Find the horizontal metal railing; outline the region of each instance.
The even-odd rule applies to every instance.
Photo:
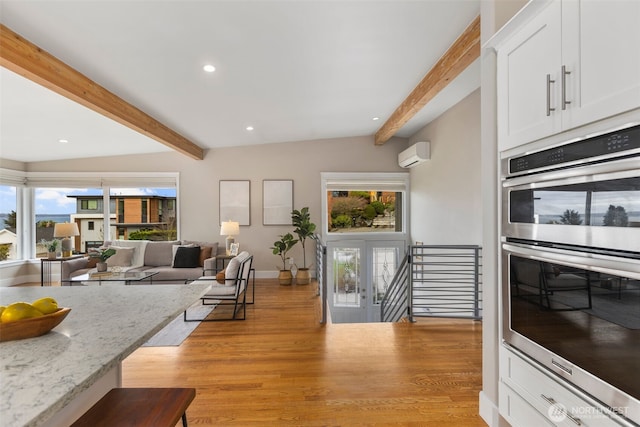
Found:
[[[481,264],[481,247],[473,245],[417,245],[409,247],[407,254],[382,301],[381,308],[381,322],[393,322],[401,320],[405,315],[412,321],[417,317],[439,317],[481,319],[482,315]]]

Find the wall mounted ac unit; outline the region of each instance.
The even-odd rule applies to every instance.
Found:
[[[430,142],[426,141],[422,141],[414,144],[405,150],[398,154],[398,162],[400,167],[406,168],[410,168],[422,163],[430,158]]]

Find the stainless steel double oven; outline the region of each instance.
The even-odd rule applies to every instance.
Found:
[[[640,419],[640,280],[640,125],[635,125],[543,149],[515,153],[501,160],[502,206],[502,280],[503,336],[506,344],[517,348],[550,370],[565,378],[622,415],[636,421]]]

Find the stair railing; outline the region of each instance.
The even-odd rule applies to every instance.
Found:
[[[409,247],[406,255],[381,303],[381,322],[396,322],[407,316],[410,321],[414,322],[416,317],[432,317],[465,318],[478,320],[482,318],[481,261],[481,247],[474,245],[417,245]]]

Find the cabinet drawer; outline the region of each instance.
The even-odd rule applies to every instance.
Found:
[[[561,383],[562,379],[553,378],[551,373],[547,373],[522,358],[508,349],[502,347],[500,365],[501,381],[537,410],[548,421],[558,426],[576,426],[611,427],[623,425],[612,418],[617,416],[596,403],[598,402],[588,400],[579,395]]]
[[[553,426],[553,424],[549,421],[532,406],[519,395],[504,383],[499,383],[499,399],[500,413],[511,425],[519,427],[532,427]]]

